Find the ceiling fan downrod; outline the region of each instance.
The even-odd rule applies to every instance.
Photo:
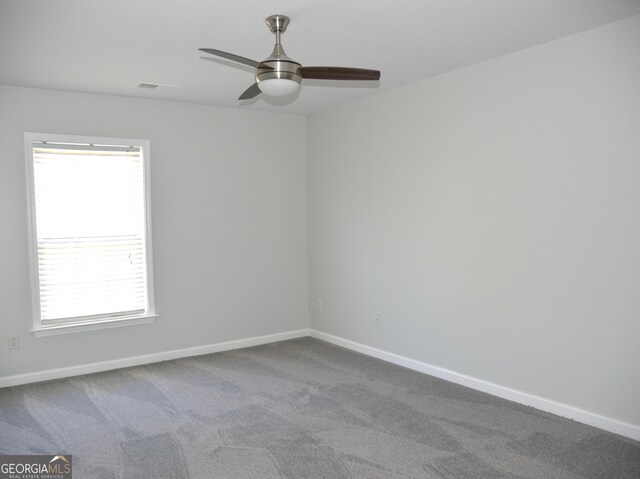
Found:
[[[281,44],[281,33],[285,32],[288,25],[289,25],[290,21],[289,17],[284,15],[275,14],[270,16],[265,19],[265,22],[269,28],[271,32],[276,35],[276,44]]]

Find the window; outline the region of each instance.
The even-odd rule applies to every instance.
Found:
[[[76,137],[61,135],[26,133],[25,138],[29,190],[34,330],[37,335],[54,334],[153,321],[155,316],[153,298],[148,179],[149,143],[145,140]]]

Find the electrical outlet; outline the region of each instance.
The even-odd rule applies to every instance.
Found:
[[[10,350],[20,349],[20,343],[18,334],[14,336],[8,336],[8,346]]]
[[[319,312],[323,312],[323,301],[321,300],[317,300],[317,311]]]
[[[379,327],[380,325],[380,320],[377,316],[374,320],[374,326]]]

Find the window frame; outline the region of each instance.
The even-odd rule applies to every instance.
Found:
[[[150,178],[149,158],[150,154],[150,141],[142,139],[130,139],[44,133],[24,132],[26,171],[29,261],[33,323],[31,332],[38,337],[97,330],[118,327],[152,323],[156,319],[153,271]],[[60,324],[43,325],[41,318],[37,232],[34,171],[34,142],[69,143],[92,145],[134,146],[141,148],[142,156],[143,177],[144,221],[145,237],[144,241],[147,290],[147,310],[140,314],[128,316],[91,318],[65,322],[61,320]]]

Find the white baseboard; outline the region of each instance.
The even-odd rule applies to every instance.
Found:
[[[567,418],[633,439],[640,440],[640,426],[623,422],[578,408],[486,381],[453,371],[418,361],[336,336],[312,329],[309,329],[309,335],[315,338],[395,364],[433,376],[502,398]]]
[[[309,336],[309,329],[291,331],[225,342],[150,354],[88,364],[54,369],[31,373],[0,377],[0,388],[57,379],[110,370],[153,363],[186,357],[195,356],[265,344],[302,337]]]
[[[554,401],[422,362],[319,331],[310,328],[194,347],[69,367],[53,369],[32,373],[0,377],[0,388],[63,378],[104,371],[153,363],[186,357],[195,356],[266,344],[285,340],[309,336],[395,364],[525,405],[564,417],[636,440],[640,440],[640,426],[623,422],[572,406]]]

